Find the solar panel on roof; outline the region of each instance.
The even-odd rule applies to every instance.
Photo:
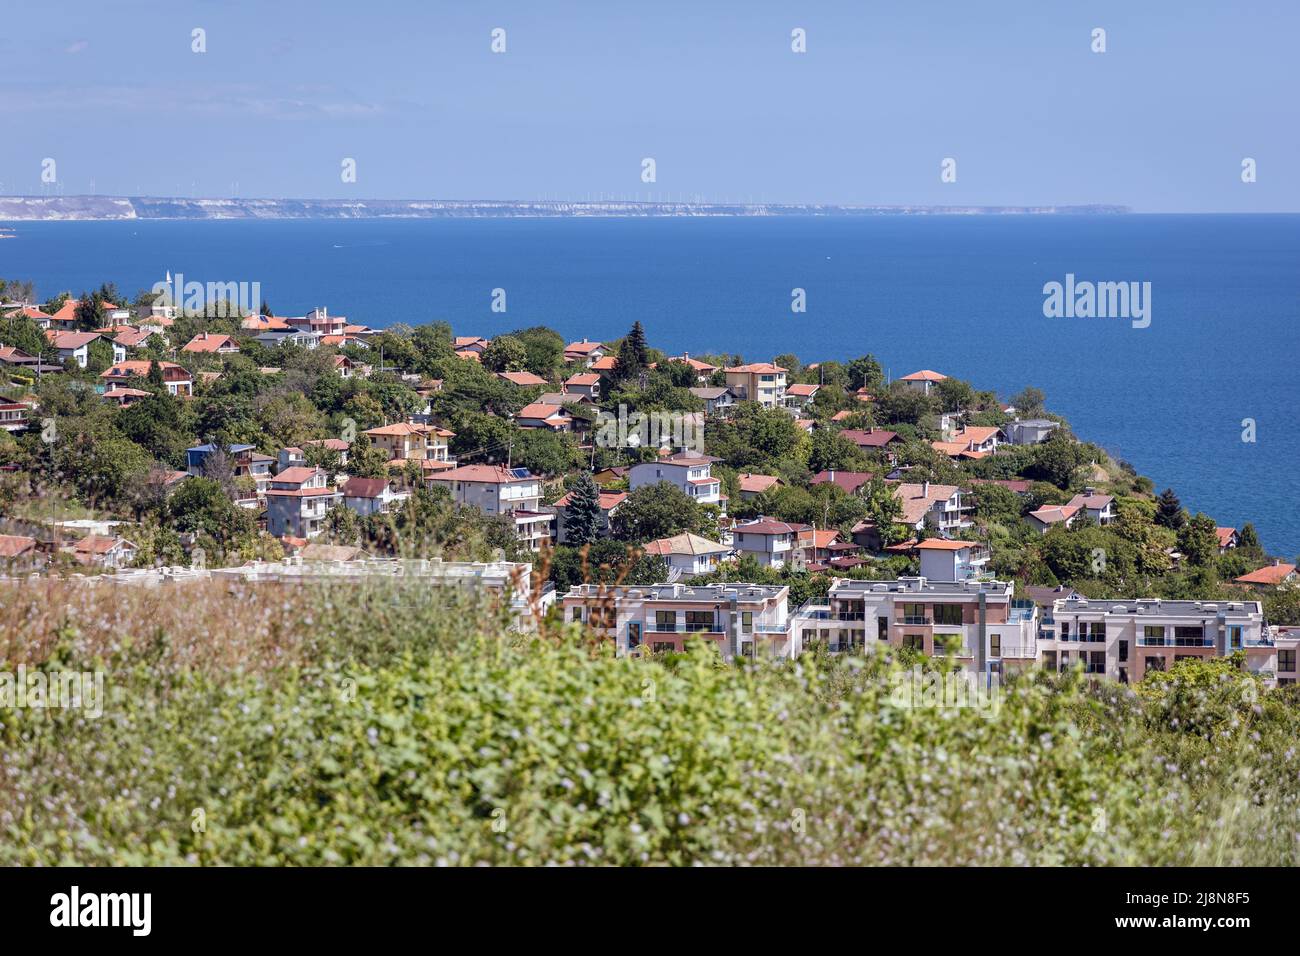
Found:
[[[526,468],[515,468],[510,472],[514,478],[526,478],[530,476],[529,470]]]

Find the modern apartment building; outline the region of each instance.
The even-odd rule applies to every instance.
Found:
[[[586,584],[577,586],[562,597],[564,621],[582,623],[613,639],[619,654],[644,648],[652,652],[681,650],[689,639],[713,640],[724,658],[755,655],[793,656],[799,649],[791,645],[787,616],[788,587],[725,583],[708,585],[660,584],[641,586],[609,586]]]
[[[1124,683],[1138,683],[1149,670],[1167,670],[1179,660],[1227,656],[1239,650],[1245,652],[1247,670],[1274,680],[1279,672],[1279,637],[1265,623],[1260,601],[1213,602],[1149,599],[1091,600],[1076,595],[1053,602],[1053,630],[1044,630],[1040,648],[1043,667],[1062,670],[1081,662],[1089,673],[1102,674]],[[1282,637],[1282,650],[1288,650],[1289,639]]]
[[[1212,602],[1145,599],[1091,601],[1074,592],[1041,608],[1031,600],[1014,599],[1012,584],[995,581],[933,581],[923,577],[907,577],[894,581],[835,580],[827,599],[810,602],[789,617],[794,646],[805,650],[818,641],[834,651],[862,652],[885,644],[911,647],[930,655],[947,654],[964,669],[997,674],[1036,666],[1062,672],[1080,665],[1086,673],[1134,684],[1152,670],[1167,670],[1180,660],[1222,657],[1243,651],[1246,669],[1274,686],[1296,683],[1300,628],[1271,627],[1265,622],[1260,601]]]
[[[810,602],[791,616],[790,627],[802,649],[818,641],[834,651],[863,651],[882,646],[909,647],[930,655],[947,654],[965,670],[998,672],[1032,666],[1037,659],[1037,609],[1032,602],[1013,599],[1013,584],[995,581],[932,581],[920,576],[888,581],[836,579],[825,601]]]

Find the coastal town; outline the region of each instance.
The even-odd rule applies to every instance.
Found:
[[[1252,525],[1223,526],[1074,432],[1034,386],[1004,397],[929,367],[889,380],[873,355],[829,357],[804,365],[797,355],[668,354],[653,348],[639,322],[620,340],[567,339],[540,325],[491,338],[442,323],[372,327],[318,305],[296,316],[241,309],[222,299],[192,310],[146,292],[127,302],[114,286],[36,302],[29,282],[0,283],[0,558],[5,588],[57,576],[95,587],[182,588],[198,579],[254,586],[316,583],[337,590],[357,581],[397,578],[429,587],[471,586],[491,595],[523,632],[551,620],[598,636],[622,655],[682,653],[690,641],[710,641],[725,659],[906,648],[979,674],[1075,670],[1129,684],[1188,659],[1232,658],[1271,687],[1295,684],[1300,643],[1300,579],[1291,558],[1266,554]]]

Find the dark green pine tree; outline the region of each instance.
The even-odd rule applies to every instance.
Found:
[[[623,382],[638,379],[646,369],[648,364],[648,349],[644,331],[639,321],[636,321],[628,334],[620,344],[613,375],[617,381]]]
[[[1256,530],[1252,522],[1247,522],[1241,529],[1238,536],[1238,548],[1243,550],[1254,551],[1259,551],[1261,547],[1259,539]]]
[[[1176,530],[1180,529],[1186,522],[1186,516],[1182,509],[1181,502],[1172,488],[1168,488],[1157,498],[1157,509],[1154,521],[1159,525]]]
[[[260,308],[260,314],[264,316],[272,316],[274,315],[268,303],[264,300],[262,300]]]
[[[82,292],[74,313],[76,328],[80,331],[94,331],[102,327],[105,311],[98,293],[91,295]]]
[[[601,511],[599,497],[599,488],[590,473],[583,471],[579,475],[571,491],[565,517],[565,545],[579,547],[597,540],[600,527]]]
[[[166,385],[164,376],[159,363],[157,359],[152,359],[146,376],[147,382],[151,389],[156,394],[166,394]]]

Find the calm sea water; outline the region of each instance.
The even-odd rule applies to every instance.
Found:
[[[1225,526],[1254,521],[1267,548],[1290,557],[1300,552],[1300,451],[1295,422],[1300,389],[1300,216],[963,217],[812,219],[509,220],[17,223],[16,238],[0,240],[0,275],[35,280],[40,295],[92,287],[109,278],[132,295],[172,271],[200,281],[257,281],[277,314],[300,314],[318,304],[372,327],[447,319],[459,334],[491,334],[546,323],[572,338],[618,337],[639,318],[654,345],[672,350],[740,352],[753,361],[792,351],[805,362],[874,353],[894,376],[930,367],[1008,396],[1026,385],[1037,385],[1083,437],[1096,441]],[[1042,285],[1070,273],[1082,280],[1152,282],[1151,327],[1137,330],[1123,319],[1045,319]],[[807,313],[791,313],[791,289],[807,290]],[[508,313],[490,311],[491,291],[506,289]],[[1256,421],[1256,442],[1241,440],[1246,418]]]

